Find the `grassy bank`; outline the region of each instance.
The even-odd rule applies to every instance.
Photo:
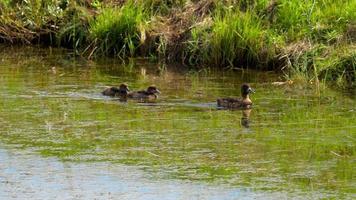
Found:
[[[62,0],[47,1],[43,0],[0,0],[0,43],[43,44],[75,49],[77,53],[89,58],[102,55],[118,57],[122,59],[129,57],[148,57],[169,62],[178,62],[186,65],[197,66],[213,66],[224,69],[241,67],[262,69],[285,70],[286,79],[301,80],[311,82],[329,82],[342,87],[356,88],[356,2],[351,0],[335,1],[330,0],[318,1],[304,0],[300,1],[292,0],[227,0],[223,1],[213,0],[125,0],[78,0],[74,1]]]

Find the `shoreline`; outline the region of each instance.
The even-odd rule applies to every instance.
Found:
[[[245,3],[221,2],[213,0],[206,0],[195,2],[183,0],[169,3],[137,0],[116,1],[114,0],[98,1],[87,0],[67,1],[40,4],[35,2],[29,3],[14,0],[10,0],[1,5],[3,11],[0,15],[0,43],[10,44],[41,45],[71,49],[77,54],[89,59],[106,56],[121,59],[143,57],[157,62],[168,63],[176,63],[198,69],[213,66],[221,70],[239,67],[247,67],[262,70],[285,71],[285,80],[312,82],[327,82],[343,89],[356,89],[356,48],[355,44],[356,26],[356,4],[352,1],[338,2],[328,1],[299,5],[298,1],[277,0],[267,1],[259,0],[255,2]]]

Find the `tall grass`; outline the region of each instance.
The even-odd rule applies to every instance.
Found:
[[[333,82],[339,87],[354,89],[356,88],[356,51],[349,51],[346,49],[342,49],[332,53],[327,59],[321,61],[319,67],[320,71],[319,73],[321,78],[326,81]]]
[[[344,80],[336,77],[344,77],[344,72],[348,65],[351,53],[339,53],[336,49],[347,49],[352,53],[356,37],[356,1],[350,0],[335,1],[331,0],[223,0],[193,0],[111,0],[99,1],[77,0],[73,1],[63,0],[46,1],[42,0],[29,0],[25,1],[9,0],[0,0],[0,42],[44,43],[51,45],[57,44],[78,50],[78,53],[86,53],[90,55],[103,55],[114,56],[122,58],[139,56],[154,57],[167,61],[181,62],[193,66],[215,66],[221,68],[229,67],[231,68],[288,69],[288,79],[299,79],[303,76],[306,81],[320,77],[331,77],[323,80]],[[328,74],[333,73],[338,75],[332,76],[325,76],[325,67],[339,70],[329,70]]]
[[[277,54],[277,46],[284,41],[271,30],[266,30],[261,23],[256,15],[252,12],[228,11],[225,13],[218,13],[214,20],[212,28],[203,30],[199,28],[192,30],[192,35],[191,48],[193,52],[200,51],[198,56],[203,56],[203,60],[207,61],[217,66],[239,66],[243,65],[247,66],[252,65],[259,65],[261,68],[266,67],[268,62],[273,60]],[[200,45],[205,48],[194,48],[194,45]]]
[[[62,10],[57,6],[57,2],[55,1],[27,0],[29,1],[4,1],[2,12],[0,16],[0,37],[2,41],[7,41],[13,43],[19,42],[24,43],[31,43],[44,42],[48,44],[54,45],[55,43],[54,33],[56,30],[59,16],[61,16]]]
[[[351,0],[339,1],[326,0],[322,1],[315,1],[317,0],[310,1],[308,0],[296,1],[280,0],[276,10],[276,21],[271,25],[281,33],[284,34],[287,40],[292,42],[298,40],[308,37],[316,41],[320,39],[325,39],[336,33],[344,31],[347,25],[351,23],[356,23],[356,2]],[[327,42],[331,40],[323,40]]]
[[[352,37],[350,40],[348,32],[352,32],[352,24],[356,24],[356,2],[347,0],[343,1],[333,1],[329,0],[321,1],[302,1],[303,3],[295,1],[288,1],[284,0],[279,2],[280,4],[277,9],[276,23],[271,24],[285,39],[288,44],[308,42],[311,48],[305,51],[301,48],[292,49],[294,55],[299,54],[298,58],[293,56],[289,73],[291,79],[303,79],[309,82],[316,82],[320,77],[324,82],[329,81],[335,82],[340,86],[349,86],[354,87],[355,83],[354,76],[355,70],[353,66],[353,57],[351,52],[354,47]],[[349,53],[342,53],[338,49],[347,49]],[[285,49],[289,49],[288,45]]]
[[[287,41],[294,41],[303,38],[307,33],[309,28],[308,25],[308,21],[310,9],[312,9],[312,1],[307,0],[295,1],[282,0],[277,8],[276,19],[275,23],[271,25],[277,29],[279,33],[284,34],[286,37]]]
[[[136,51],[140,44],[140,40],[143,27],[145,26],[146,20],[146,14],[143,8],[138,5],[134,5],[133,3],[129,3],[121,7],[116,7],[112,8],[108,7],[103,9],[99,15],[90,24],[90,34],[91,38],[95,40],[98,53],[106,55],[112,55],[122,57],[130,56],[134,56]]]
[[[311,36],[314,41],[325,43],[329,43],[330,45],[341,42],[343,34],[344,34],[349,24],[356,23],[356,14],[355,10],[356,6],[356,2],[347,0],[345,1],[331,1],[327,0],[319,2],[317,6],[315,6],[314,11],[311,17],[311,23],[313,29],[311,33]]]
[[[165,15],[169,14],[172,9],[181,8],[189,1],[187,0],[136,0],[136,3],[140,5],[146,9],[144,10],[147,10],[151,16],[160,15]]]
[[[68,47],[66,48],[80,49],[88,43],[89,27],[89,21],[92,20],[92,15],[85,8],[74,3],[70,5],[65,11],[62,19],[60,23],[60,28],[57,35],[58,45]]]

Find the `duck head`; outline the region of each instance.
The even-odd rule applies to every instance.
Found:
[[[255,92],[248,84],[244,83],[243,85],[242,83],[241,89],[241,93],[243,97],[245,97],[249,95],[250,94]]]
[[[121,84],[120,84],[119,88],[120,92],[126,93],[130,92],[130,91],[127,84],[123,83]]]
[[[147,88],[147,92],[151,94],[160,94],[160,92],[157,88],[156,86],[150,86]]]

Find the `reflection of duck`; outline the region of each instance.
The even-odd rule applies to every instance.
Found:
[[[245,127],[245,128],[249,128],[250,126],[250,119],[249,121],[251,110],[253,109],[245,109],[243,110],[242,110],[241,125]]]
[[[146,89],[148,90],[137,91],[128,93],[127,97],[129,98],[145,100],[152,100],[157,99],[158,95],[160,92],[157,88],[156,86],[150,86]]]
[[[225,98],[221,98],[217,99],[217,103],[218,107],[223,107],[233,109],[246,109],[251,108],[252,104],[252,101],[250,100],[249,95],[250,93],[254,93],[253,89],[247,84],[243,84],[241,87],[241,92],[242,98],[230,98],[232,97]]]
[[[106,96],[117,97],[126,98],[126,95],[127,97],[129,91],[130,91],[127,85],[127,84],[122,83],[124,84],[122,84],[118,87],[120,88],[115,87],[111,87],[106,89],[101,93]]]

